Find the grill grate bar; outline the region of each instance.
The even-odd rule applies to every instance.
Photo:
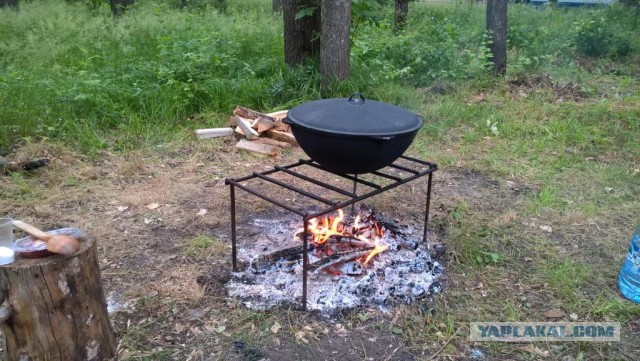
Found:
[[[317,180],[299,173],[293,171],[289,169],[282,167],[276,165],[275,168],[281,171],[301,179],[320,186],[331,190],[338,193],[351,197],[356,196],[352,192],[346,191],[342,189],[323,182]]]
[[[256,171],[251,175],[246,176],[239,178],[232,179],[238,182],[242,182],[255,178]],[[299,162],[288,165],[281,167],[282,168],[288,169],[297,167],[305,164],[304,160],[300,160]],[[279,170],[274,168],[263,172],[259,172],[259,174],[266,175],[272,174],[278,172]],[[227,180],[229,179],[228,177]]]
[[[435,164],[433,163],[421,160],[408,156],[403,155],[399,157],[399,159],[403,159],[417,163],[424,165],[430,166],[434,166]]]
[[[378,189],[382,188],[380,185],[355,177],[351,175],[331,172],[322,166],[314,162],[310,161],[309,160],[306,164],[313,167],[330,173],[341,177],[350,180],[367,186],[376,189]]]
[[[306,213],[291,207],[280,202],[259,192],[258,192],[231,179],[226,179],[226,183],[242,189],[250,193],[271,203],[281,207],[291,212],[304,217]]]
[[[371,174],[372,174],[383,177],[384,178],[390,179],[397,182],[402,182],[403,180],[402,178],[384,173],[378,171],[371,172]]]
[[[338,202],[332,201],[327,199],[309,192],[303,190],[297,187],[290,185],[278,180],[264,175],[259,173],[253,173],[253,175],[259,178],[264,180],[275,184],[287,189],[291,190],[308,197],[329,205],[334,205]]]
[[[402,166],[394,164],[390,164],[389,167],[393,168],[416,175],[420,173],[419,171]]]

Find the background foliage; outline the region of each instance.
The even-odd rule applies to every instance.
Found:
[[[228,1],[226,14],[219,12],[216,1],[150,2],[142,0],[119,19],[112,19],[106,2],[63,1],[23,2],[19,11],[0,9],[0,152],[6,152],[11,145],[41,137],[72,139],[80,147],[92,153],[103,148],[124,149],[171,139],[201,125],[222,124],[227,114],[238,104],[265,110],[290,107],[302,101],[319,97],[318,76],[315,63],[288,70],[283,63],[282,21],[279,14],[270,15],[270,2],[256,0]],[[489,81],[483,7],[473,2],[457,2],[452,5],[413,3],[408,25],[403,32],[392,32],[392,2],[377,1],[356,2],[352,41],[352,78],[332,91],[335,96],[344,96],[356,90],[365,91],[368,96],[403,104],[406,89],[442,83],[482,86]],[[576,63],[583,57],[591,57],[603,64],[615,61],[619,72],[632,73],[638,58],[640,24],[635,12],[621,6],[593,9],[541,9],[513,3],[509,10],[509,76],[516,76],[524,72],[546,72],[554,74],[575,75]]]

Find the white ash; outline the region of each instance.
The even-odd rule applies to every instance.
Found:
[[[307,308],[330,316],[352,308],[373,306],[385,311],[397,304],[408,304],[416,300],[438,293],[442,287],[439,281],[444,269],[440,263],[432,259],[425,242],[408,227],[402,227],[394,234],[387,230],[383,237],[383,242],[389,245],[389,249],[377,255],[364,267],[357,261],[350,261],[335,267],[342,275],[333,275],[324,270],[308,271],[308,281]],[[292,261],[281,259],[264,267],[247,266],[243,271],[235,272],[226,287],[230,297],[240,301],[248,308],[264,310],[283,305],[300,305],[302,298],[302,259]],[[251,229],[251,233],[258,234],[255,242],[244,241],[238,248],[238,262],[247,265],[255,264],[255,259],[277,250],[301,245],[302,241],[294,239],[294,232],[301,227],[301,221],[285,216],[279,219],[256,219],[246,226]],[[313,251],[309,251],[309,261],[312,265],[317,259]]]

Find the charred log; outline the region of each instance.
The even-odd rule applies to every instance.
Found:
[[[7,160],[0,156],[0,173],[8,173],[20,171],[30,171],[49,165],[49,159],[44,159],[32,160],[20,162],[11,162],[5,161]]]
[[[356,259],[365,257],[376,247],[367,247],[367,248],[349,252],[341,253],[336,253],[332,255],[325,257],[318,261],[313,263],[309,267],[309,271],[316,273],[328,267],[350,261]]]

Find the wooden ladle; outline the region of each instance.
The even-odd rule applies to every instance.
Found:
[[[78,240],[70,236],[62,234],[48,234],[33,226],[24,222],[17,220],[12,221],[13,226],[24,231],[34,237],[47,243],[47,249],[51,252],[63,255],[74,255],[80,248],[80,244]]]

